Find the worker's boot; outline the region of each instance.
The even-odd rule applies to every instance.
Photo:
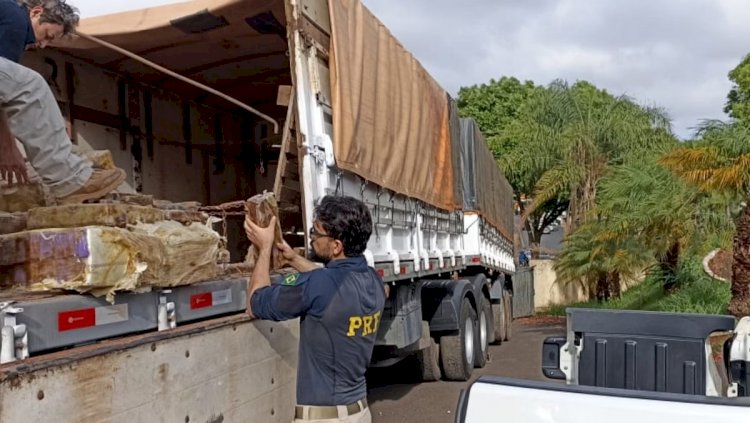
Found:
[[[94,169],[90,178],[80,189],[67,196],[58,199],[58,204],[68,204],[81,203],[87,200],[94,200],[105,196],[117,188],[126,178],[126,174],[124,170],[117,168],[104,170],[98,169]]]

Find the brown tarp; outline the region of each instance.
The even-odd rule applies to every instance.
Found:
[[[334,153],[338,167],[358,175],[396,192],[414,197],[440,208],[452,210],[460,207],[460,199],[454,195],[454,174],[447,94],[432,78],[420,64],[358,0],[329,0],[332,31],[332,45],[330,57],[334,136]]]

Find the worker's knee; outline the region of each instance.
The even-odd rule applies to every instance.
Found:
[[[33,70],[28,68],[24,68],[17,76],[17,82],[27,91],[32,94],[39,91],[45,90],[49,90],[48,84],[42,75],[37,72]]]

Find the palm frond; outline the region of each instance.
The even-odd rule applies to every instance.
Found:
[[[706,147],[684,148],[674,150],[667,153],[659,159],[659,163],[678,173],[684,173],[696,170],[710,170],[720,166],[724,163],[722,155],[718,148],[711,146]]]

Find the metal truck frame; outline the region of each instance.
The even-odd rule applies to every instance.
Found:
[[[245,314],[246,279],[227,279],[143,293],[118,294],[113,304],[89,295],[64,295],[38,299],[18,298],[0,305],[0,318],[3,322],[0,367],[0,418],[3,422],[62,421],[193,421],[206,422],[239,421],[277,422],[292,420],[298,322],[275,323],[248,320]],[[270,153],[261,149],[262,159],[297,151],[297,177],[282,184],[298,186],[300,222],[285,233],[305,243],[305,229],[311,227],[314,204],[325,195],[351,195],[362,199],[371,208],[375,228],[365,256],[391,289],[380,327],[372,366],[390,365],[416,353],[423,380],[469,380],[473,368],[485,366],[488,344],[509,339],[512,310],[513,243],[479,213],[469,210],[444,210],[380,186],[335,166],[327,42],[331,36],[327,0],[283,0],[292,89],[283,132],[281,145],[270,143]],[[211,158],[218,162],[221,142],[230,130],[207,132],[208,144],[201,144],[198,133],[209,116],[234,113],[224,105],[205,105],[140,81],[137,73],[120,72],[65,49],[32,54],[26,63],[43,74],[54,87],[79,143],[113,151],[116,163],[127,169],[134,192],[165,194],[186,199],[204,177],[208,200],[227,194],[226,181],[211,174]],[[280,187],[281,171],[271,182],[254,170],[256,189]],[[172,139],[154,135],[157,126],[181,128]],[[237,221],[217,224],[236,238],[243,236]],[[257,122],[250,133],[271,133],[268,123]],[[240,178],[240,161],[232,171],[237,186],[251,183]],[[153,155],[172,156],[171,160],[153,161]],[[196,0],[196,6],[211,6],[211,0]],[[155,185],[147,175],[166,178]],[[182,16],[173,16],[172,25],[179,27]],[[193,148],[204,158],[193,162]],[[179,172],[180,182],[165,182]],[[259,165],[271,169],[273,159]],[[221,7],[234,2],[214,0]],[[169,11],[168,5],[154,10]]]

